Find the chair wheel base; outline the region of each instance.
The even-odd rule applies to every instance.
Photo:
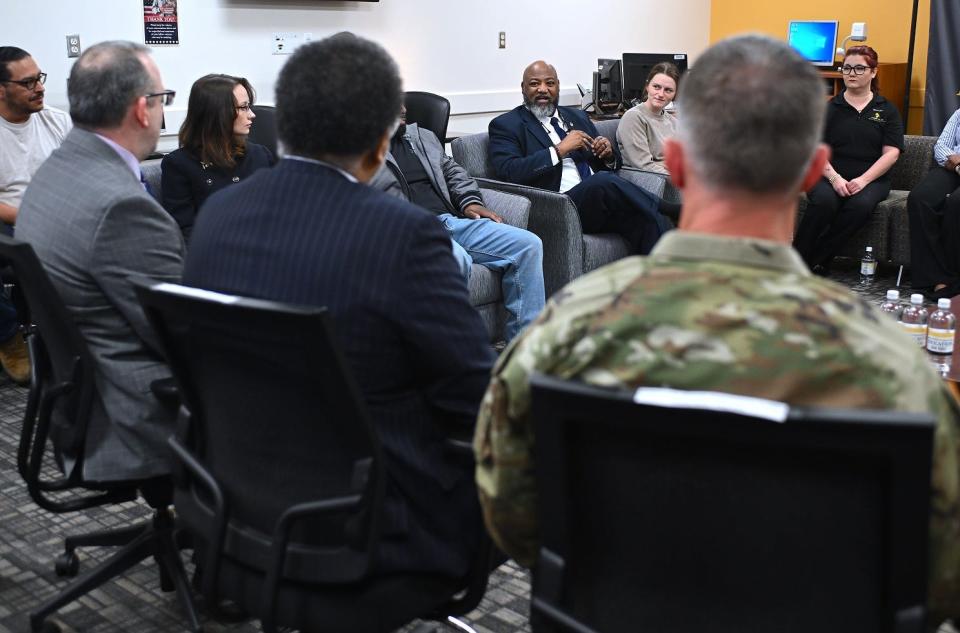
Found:
[[[79,559],[75,551],[66,552],[57,557],[54,564],[56,574],[60,577],[74,577],[78,574],[79,568]]]

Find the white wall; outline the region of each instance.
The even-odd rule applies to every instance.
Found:
[[[519,104],[519,83],[524,66],[541,57],[558,67],[564,104],[577,102],[576,82],[589,86],[597,57],[619,57],[622,52],[686,52],[694,59],[709,43],[710,0],[613,0],[530,2],[519,0],[383,0],[378,3],[312,0],[180,0],[180,46],[153,48],[167,87],[178,91],[177,103],[167,112],[168,135],[175,135],[193,81],[204,73],[219,72],[247,76],[258,92],[258,102],[271,103],[275,78],[287,56],[271,54],[273,32],[312,33],[314,40],[345,29],[380,42],[393,54],[401,68],[406,89],[431,91],[447,96],[453,104],[449,130],[470,132],[484,130],[491,117]],[[0,0],[0,43],[19,46],[31,52],[48,75],[47,103],[65,108],[65,81],[72,60],[66,58],[65,34],[79,33],[84,46],[106,39],[143,40],[141,0],[89,0],[79,3],[56,0]],[[498,31],[506,31],[506,49],[497,49]],[[160,145],[169,148],[172,137]]]

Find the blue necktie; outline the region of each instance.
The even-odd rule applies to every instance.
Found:
[[[589,166],[583,156],[583,150],[578,150],[568,154],[574,161],[576,167],[582,182],[591,176],[591,171]],[[558,117],[551,117],[550,122],[562,142],[568,134],[560,124]]]
[[[140,180],[142,185],[146,192],[152,196],[154,196],[154,193],[149,183],[146,179],[142,171],[140,173]]]

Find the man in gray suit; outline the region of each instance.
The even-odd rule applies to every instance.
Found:
[[[537,317],[544,306],[543,249],[540,238],[526,230],[503,223],[498,215],[484,206],[478,183],[458,164],[444,153],[443,146],[433,132],[406,121],[406,109],[402,106],[399,126],[392,138],[385,164],[371,182],[371,186],[408,200],[435,214],[451,237],[453,253],[467,281],[474,262],[501,273],[501,287],[508,316],[505,327],[506,341],[510,341]]]
[[[140,277],[179,282],[185,249],[177,224],[145,189],[138,163],[156,148],[164,106],[172,101],[173,91],[164,91],[158,68],[144,46],[126,42],[105,42],[88,48],[73,66],[68,82],[70,111],[75,127],[36,173],[24,196],[15,232],[16,237],[31,243],[90,348],[94,360],[98,391],[86,440],[83,474],[86,480],[109,481],[140,479],[169,474],[166,440],[172,431],[175,413],[162,406],[151,392],[151,382],[170,376],[154,337],[136,298],[132,279]],[[66,467],[71,470],[76,462],[67,455]]]

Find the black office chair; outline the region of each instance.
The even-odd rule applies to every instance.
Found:
[[[659,390],[672,404],[635,404],[632,393],[614,392],[536,375],[532,382],[532,415],[537,442],[536,469],[542,543],[533,577],[532,631],[656,631],[660,633],[726,632],[917,633],[924,631],[930,470],[934,424],[930,416],[897,412],[789,408],[773,404],[780,417],[702,409],[690,392]]]
[[[156,480],[142,480],[116,483],[85,480],[82,475],[87,425],[96,394],[93,362],[87,345],[30,245],[5,236],[0,236],[0,263],[11,266],[18,279],[18,286],[28,308],[31,325],[27,328],[26,338],[32,362],[31,388],[26,407],[17,458],[19,471],[34,502],[44,509],[58,513],[79,511],[96,506],[126,502],[136,499],[139,492],[154,509],[153,520],[120,529],[66,537],[65,552],[55,563],[58,576],[77,575],[79,563],[75,548],[85,546],[122,546],[119,551],[31,613],[30,622],[33,631],[56,631],[56,626],[45,619],[57,610],[151,556],[159,563],[162,588],[176,590],[191,630],[199,630],[199,624],[173,533],[173,520],[169,510],[170,484]],[[62,466],[68,463],[73,464],[64,475]]]
[[[138,288],[139,298],[164,347],[184,402],[177,436],[170,442],[183,467],[177,475],[175,505],[180,521],[193,536],[202,572],[202,593],[212,604],[227,598],[260,620],[268,633],[280,626],[306,631],[370,632],[390,631],[425,613],[440,618],[474,609],[485,589],[490,562],[490,549],[478,551],[473,573],[464,580],[421,574],[369,575],[377,542],[385,481],[383,456],[357,387],[345,367],[325,310],[228,296],[167,284]],[[469,589],[460,600],[451,597],[469,585]]]
[[[278,152],[278,139],[275,107],[266,105],[254,105],[252,109],[256,116],[253,121],[248,138],[249,141],[263,145],[269,149],[275,159],[279,159]]]
[[[435,134],[441,143],[445,143],[450,111],[450,102],[445,98],[439,95],[427,92],[409,91],[405,93],[406,121],[410,123],[416,123],[419,127],[427,129]]]

